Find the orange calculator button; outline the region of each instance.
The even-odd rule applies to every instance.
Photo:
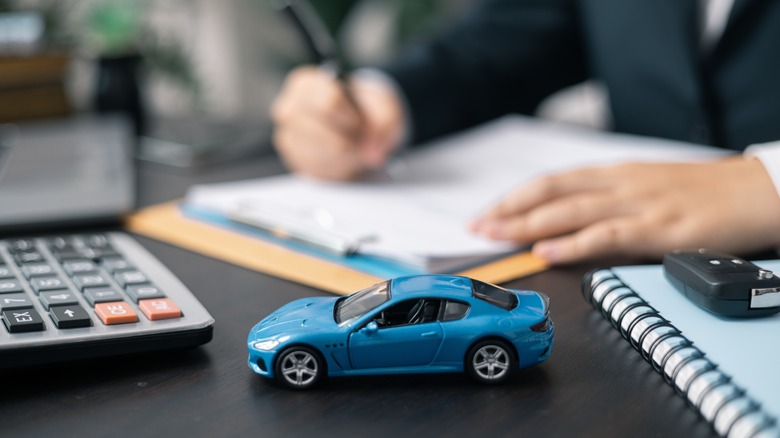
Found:
[[[166,298],[164,299],[151,299],[141,300],[138,302],[140,310],[151,320],[157,320],[178,318],[181,317],[181,311],[172,300]]]
[[[132,307],[127,302],[107,302],[105,303],[99,303],[95,305],[95,313],[105,325],[111,325],[138,322],[138,316]]]

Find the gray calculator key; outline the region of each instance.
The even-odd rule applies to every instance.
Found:
[[[4,266],[0,266],[0,279],[12,278],[16,277],[15,276],[12,270],[7,266],[3,265]]]
[[[14,253],[19,252],[26,252],[31,251],[35,249],[35,242],[30,239],[16,239],[8,242],[8,247],[10,252]]]
[[[67,287],[66,283],[58,277],[35,277],[30,280],[30,284],[35,292],[35,293],[39,293],[43,291],[66,289]]]
[[[28,278],[35,276],[51,275],[56,273],[53,267],[46,263],[29,263],[23,265],[21,269],[24,275]]]
[[[4,280],[0,280],[0,294],[22,292],[23,288],[19,282],[15,279],[6,279]]]
[[[43,321],[39,314],[34,309],[9,310],[2,311],[2,319],[8,331],[14,333],[37,331],[43,331],[45,328]]]
[[[136,268],[127,261],[127,260],[120,257],[110,257],[103,259],[102,263],[104,267],[108,271],[113,274],[121,271],[132,270]]]
[[[85,259],[79,260],[75,259],[73,260],[69,260],[63,263],[63,267],[66,272],[71,276],[81,274],[91,273],[97,271],[97,265],[93,261]]]
[[[108,257],[114,257],[119,256],[119,253],[110,248],[105,248],[101,249],[97,248],[83,248],[78,251],[84,256],[91,259],[98,259]]]
[[[166,298],[166,296],[160,289],[153,285],[149,284],[142,284],[138,285],[131,285],[126,288],[127,293],[129,294],[133,301],[137,303],[139,300],[148,299]]]
[[[126,271],[115,274],[115,277],[118,283],[123,287],[129,286],[127,285],[148,283],[149,281],[145,275],[139,271]]]
[[[109,284],[105,277],[100,274],[89,274],[87,275],[79,275],[73,276],[73,280],[76,285],[79,289],[83,290],[88,287],[97,287],[108,286]]]
[[[54,252],[54,256],[61,262],[63,262],[74,259],[79,260],[84,259],[84,255],[77,251],[65,249],[66,250],[59,250]]]
[[[108,237],[102,234],[92,234],[84,237],[84,243],[88,246],[94,248],[100,248],[104,249],[111,248]]]
[[[124,301],[122,294],[108,287],[98,287],[96,288],[86,288],[84,291],[84,295],[91,306],[93,306],[98,303],[120,301]]]
[[[77,304],[78,300],[75,293],[71,292],[68,290],[63,290],[61,291],[55,291],[41,292],[40,296],[40,300],[46,309],[49,310],[51,306],[63,305],[68,304]]]
[[[32,308],[33,304],[29,297],[23,293],[16,293],[14,294],[7,294],[0,296],[0,309],[4,310],[8,310],[28,308]]]
[[[36,251],[28,252],[19,253],[15,254],[14,258],[16,259],[18,263],[22,264],[27,263],[44,262],[45,258],[42,254]]]
[[[60,329],[84,327],[88,327],[92,325],[91,320],[85,310],[81,307],[77,305],[69,305],[67,306],[56,306],[51,308],[50,315],[56,326]]]

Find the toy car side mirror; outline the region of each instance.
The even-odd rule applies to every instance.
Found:
[[[378,325],[375,321],[371,321],[365,326],[365,330],[366,334],[370,335],[375,334],[378,330]]]

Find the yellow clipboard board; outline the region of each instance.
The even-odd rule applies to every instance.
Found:
[[[145,208],[126,218],[126,226],[128,230],[227,262],[337,294],[348,294],[376,283],[384,279],[261,240],[186,217],[180,212],[178,200]],[[527,251],[509,256],[457,273],[487,282],[499,284],[544,270],[548,267],[546,262]]]

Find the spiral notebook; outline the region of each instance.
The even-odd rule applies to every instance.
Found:
[[[715,316],[690,302],[664,278],[662,265],[618,267],[593,271],[583,281],[582,294],[645,359],[713,428],[719,436],[738,437],[780,437],[780,341],[780,314],[768,317],[749,319],[728,319]],[[770,270],[780,271],[780,260],[757,263]]]

